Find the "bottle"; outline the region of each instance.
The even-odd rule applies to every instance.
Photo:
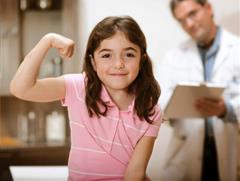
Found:
[[[37,126],[37,122],[36,117],[37,119],[36,113],[34,111],[30,111],[28,114],[28,142],[31,143],[35,143],[37,140],[37,133],[38,131]]]
[[[64,142],[65,140],[65,135],[66,137],[65,130],[65,118],[63,114],[56,111],[53,111],[51,114],[47,115],[46,120],[46,136],[47,142]]]
[[[52,60],[53,66],[53,74],[54,76],[58,76],[62,75],[62,71],[63,73],[62,68],[62,61],[61,57],[56,57]]]
[[[22,141],[23,142],[27,142],[28,140],[28,120],[27,115],[23,113],[19,113],[17,117],[17,135],[18,139]]]

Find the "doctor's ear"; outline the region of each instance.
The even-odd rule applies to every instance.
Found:
[[[94,70],[95,72],[96,70],[96,65],[93,57],[90,53],[89,57]]]

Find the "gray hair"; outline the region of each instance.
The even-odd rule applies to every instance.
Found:
[[[174,15],[174,11],[177,5],[182,2],[187,0],[171,0],[170,2],[170,6],[172,14]],[[207,0],[191,0],[199,4],[204,5],[205,5],[206,2],[207,4]]]

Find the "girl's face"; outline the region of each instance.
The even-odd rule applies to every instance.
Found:
[[[99,78],[105,86],[109,92],[115,91],[122,90],[126,91],[128,87],[136,78],[139,72],[141,55],[140,48],[136,45],[130,42],[122,32],[118,31],[115,35],[109,38],[102,41],[99,47],[95,50],[94,54],[94,58],[92,60],[92,64]]]

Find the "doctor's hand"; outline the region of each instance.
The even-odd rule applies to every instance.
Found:
[[[206,117],[216,116],[219,117],[224,117],[226,113],[226,106],[223,99],[221,98],[217,99],[205,98],[200,98],[195,102],[195,106],[197,110],[198,110]]]

